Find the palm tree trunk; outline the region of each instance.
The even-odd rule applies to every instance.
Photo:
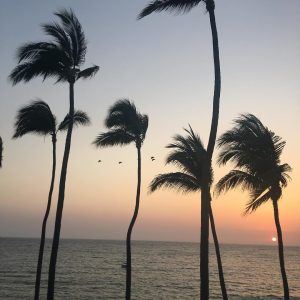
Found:
[[[55,224],[52,246],[50,261],[49,270],[48,284],[47,299],[52,300],[54,299],[54,293],[55,275],[57,258],[59,243],[62,217],[64,201],[65,191],[65,187],[67,171],[68,162],[70,150],[72,134],[73,125],[74,109],[74,82],[70,82],[69,87],[70,106],[69,109],[70,122],[69,122],[65,145],[64,155],[63,158],[61,172],[59,187],[59,192],[57,206]]]
[[[209,188],[207,188],[207,185],[203,185],[201,192],[201,226],[200,249],[200,300],[209,300],[209,267],[208,269],[209,259],[208,255],[209,251],[209,200],[208,202],[209,196]]]
[[[212,34],[213,48],[214,68],[215,78],[214,92],[213,101],[213,109],[211,127],[208,145],[207,149],[208,156],[211,160],[216,140],[218,124],[219,114],[220,97],[221,87],[221,81],[220,62],[219,55],[218,36],[215,18],[214,12],[214,4],[210,4],[213,5],[212,9],[208,9],[210,20],[211,30]],[[208,0],[209,3],[214,1]]]
[[[287,277],[285,269],[284,257],[283,242],[281,226],[280,224],[279,217],[278,203],[277,199],[275,200],[273,200],[274,216],[277,232],[278,241],[279,259],[281,272],[283,284],[284,292],[284,299],[287,300],[289,299],[289,290]]]
[[[127,257],[126,266],[126,295],[125,293],[126,300],[130,300],[131,298],[131,233],[138,215],[140,198],[141,180],[141,149],[138,145],[137,147],[138,161],[137,182],[136,202],[135,207],[134,213],[128,229],[126,241],[126,253]]]
[[[225,282],[224,277],[222,264],[220,251],[218,239],[214,221],[214,219],[212,209],[210,204],[210,220],[212,233],[214,241],[215,249],[217,260],[219,274],[219,278],[222,294],[223,300],[228,300],[228,299]]]
[[[46,227],[49,214],[51,206],[52,195],[54,186],[56,167],[56,134],[54,133],[52,137],[52,146],[53,144],[52,153],[53,158],[52,165],[52,174],[49,192],[48,197],[48,201],[47,206],[42,225],[42,228],[40,244],[38,260],[36,276],[35,289],[35,294],[34,299],[37,300],[39,299],[41,275],[43,261],[44,247],[45,243]]]
[[[201,196],[201,230],[200,253],[200,300],[209,300],[209,269],[208,265],[209,261],[209,219],[210,197],[209,174],[211,165],[211,161],[216,139],[218,124],[221,83],[220,65],[219,56],[218,37],[214,12],[215,6],[213,0],[206,0],[206,8],[209,13],[212,36],[213,46],[214,67],[215,79],[213,102],[213,109],[211,127],[207,149],[207,162],[203,169],[203,182]]]

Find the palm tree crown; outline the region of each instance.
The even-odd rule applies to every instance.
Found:
[[[231,171],[220,180],[216,186],[216,191],[220,193],[239,186],[244,190],[250,190],[250,200],[246,207],[245,213],[250,213],[256,210],[262,204],[271,199],[277,201],[281,196],[282,192],[282,188],[286,187],[287,183],[290,178],[288,174],[291,170],[289,164],[280,164],[280,156],[286,143],[281,138],[264,126],[258,118],[251,114],[244,114],[234,121],[235,127],[228,131],[221,136],[218,141],[218,146],[222,148],[218,158],[218,163],[221,165],[231,161],[236,169]]]
[[[37,100],[32,102],[28,105],[21,108],[18,112],[16,117],[14,138],[22,137],[24,135],[28,133],[34,133],[40,135],[46,135],[55,133],[56,129],[56,119],[51,110],[48,104],[41,100]]]
[[[62,122],[61,122],[57,128],[57,123],[56,118],[53,114],[48,104],[42,100],[34,100],[30,104],[23,107],[19,110],[16,117],[15,128],[15,132],[12,138],[18,138],[28,133],[32,133],[40,135],[50,135],[55,136],[59,130],[60,131],[67,130],[70,119],[68,113]],[[90,125],[90,120],[86,113],[82,111],[78,110],[74,113],[73,125]]]
[[[189,129],[183,129],[187,132],[187,136],[177,135],[173,138],[174,142],[165,147],[172,149],[166,160],[166,164],[172,164],[179,168],[180,172],[176,172],[161,174],[154,178],[150,184],[150,191],[152,192],[162,187],[169,188],[173,188],[185,193],[198,191],[201,190],[202,180],[202,167],[207,155],[206,151],[200,138],[197,134],[196,135],[190,126]],[[212,183],[212,169],[210,175],[210,183]]]
[[[134,104],[127,99],[122,99],[118,101],[109,109],[108,116],[105,121],[105,126],[110,130],[107,132],[99,134],[93,143],[94,144],[99,147],[105,147],[119,145],[123,146],[128,144],[134,142],[138,148],[140,148],[145,138],[148,126],[148,116],[144,114],[139,113],[136,108]]]
[[[42,30],[52,39],[47,42],[33,42],[27,43],[20,47],[17,52],[18,64],[8,76],[14,85],[22,81],[28,82],[35,77],[42,76],[44,80],[49,77],[54,77],[57,82],[74,82],[80,78],[88,78],[92,76],[98,71],[99,67],[94,66],[80,71],[80,66],[84,63],[86,51],[86,39],[80,23],[72,10],[62,9],[54,14],[59,18],[61,24],[54,22],[50,24],[46,24],[42,25]]]

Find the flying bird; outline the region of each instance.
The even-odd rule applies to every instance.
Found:
[[[100,160],[98,160],[98,163],[102,161]]]
[[[155,157],[153,156],[151,156],[151,160],[154,161],[155,159]]]
[[[123,161],[119,161],[118,164],[121,164],[122,162]]]

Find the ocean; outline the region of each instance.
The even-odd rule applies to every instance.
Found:
[[[125,269],[120,267],[125,261],[125,241],[97,240],[61,240],[58,259],[55,290],[56,299],[65,299],[69,300],[82,299],[124,299],[125,289]],[[132,264],[133,268],[132,281],[132,299],[181,299],[199,299],[199,244],[195,243],[136,241],[132,242]],[[263,299],[283,299],[282,285],[278,259],[277,246],[259,246],[222,244],[221,250],[225,277],[229,299]],[[0,299],[33,299],[36,266],[39,244],[39,239],[28,239],[0,238]],[[300,299],[300,247],[285,247],[285,254],[286,268],[290,289],[291,299]],[[217,268],[213,244],[210,244],[210,299],[222,299],[219,285]],[[41,285],[41,299],[46,299],[46,291],[50,246],[51,241],[47,240],[45,249],[43,275]]]

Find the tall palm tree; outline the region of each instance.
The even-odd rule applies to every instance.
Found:
[[[3,142],[1,136],[0,137],[0,169],[2,167],[3,153]]]
[[[203,163],[205,162],[207,153],[203,145],[199,136],[195,134],[191,127],[188,129],[183,129],[187,132],[187,136],[177,135],[172,139],[175,141],[166,147],[172,149],[172,151],[168,156],[166,160],[166,164],[172,164],[179,168],[179,172],[160,174],[154,178],[150,184],[150,193],[160,188],[172,188],[184,193],[197,192],[202,190]],[[211,205],[210,207],[210,218],[216,253],[219,272],[219,277],[223,298],[224,299],[228,299],[227,294],[222,266],[218,240]],[[209,181],[211,186],[213,179],[213,173],[211,168],[210,173],[210,177]]]
[[[68,114],[61,123],[57,126],[56,118],[53,114],[48,104],[42,100],[38,100],[30,103],[30,104],[19,109],[16,117],[14,139],[19,138],[26,134],[31,133],[45,136],[50,135],[52,139],[52,172],[48,197],[48,200],[45,214],[43,219],[39,252],[37,267],[35,287],[35,295],[34,299],[39,299],[40,285],[42,267],[44,250],[45,239],[47,222],[50,210],[56,170],[56,149],[57,135],[58,131],[67,130],[70,119]],[[75,111],[73,121],[75,125],[87,125],[91,123],[86,113],[79,111]]]
[[[27,82],[36,77],[40,76],[44,79],[54,77],[57,82],[68,82],[69,86],[69,114],[70,120],[73,120],[74,114],[74,84],[80,78],[84,79],[89,78],[96,74],[99,68],[98,65],[81,70],[80,67],[84,64],[87,47],[86,39],[80,23],[72,10],[62,9],[54,14],[59,18],[60,23],[55,22],[42,25],[45,34],[50,37],[50,41],[27,43],[20,47],[17,52],[17,56],[19,61],[17,66],[14,68],[9,77],[14,85],[22,81]],[[68,127],[62,164],[59,188],[55,225],[49,269],[48,288],[47,296],[48,300],[52,300],[54,296],[55,273],[60,234],[65,192],[65,186],[73,126],[73,122],[69,122]]]
[[[284,291],[284,299],[289,299],[289,290],[284,261],[284,257],[282,233],[279,217],[278,202],[282,195],[282,189],[287,186],[288,181],[290,178],[288,174],[292,169],[287,163],[281,164],[280,157],[285,145],[285,141],[270,130],[255,116],[251,114],[244,114],[234,121],[234,127],[222,135],[218,141],[218,146],[222,148],[218,158],[218,164],[223,165],[229,162],[233,163],[235,169],[231,171],[221,179],[216,186],[216,192],[221,193],[239,186],[244,190],[250,191],[250,199],[246,206],[245,214],[252,213],[263,204],[270,200],[272,201],[274,212],[274,216],[278,239],[279,259]]]
[[[218,125],[221,82],[220,64],[219,55],[218,36],[214,12],[215,8],[214,0],[153,0],[149,5],[142,10],[138,17],[138,19],[142,18],[154,12],[169,11],[169,12],[186,13],[188,12],[202,2],[205,4],[209,16],[212,36],[213,48],[214,68],[215,80],[213,102],[213,109],[210,133],[207,149],[207,161],[203,165],[202,191],[201,194],[202,201],[201,202],[201,228],[200,251],[200,296],[202,300],[207,300],[209,297],[209,259],[209,219],[210,201],[209,176],[211,165],[211,161],[215,145]]]
[[[99,134],[93,143],[98,147],[104,147],[120,145],[121,146],[133,143],[135,144],[137,151],[138,168],[137,169],[137,183],[136,202],[134,212],[127,232],[126,243],[126,293],[125,295],[127,300],[131,298],[131,268],[132,270],[131,261],[131,236],[134,225],[138,215],[140,198],[141,180],[141,148],[145,138],[148,126],[148,116],[144,114],[139,113],[135,105],[127,99],[123,99],[116,102],[109,110],[108,115],[105,121],[105,125],[109,130],[106,132]]]

